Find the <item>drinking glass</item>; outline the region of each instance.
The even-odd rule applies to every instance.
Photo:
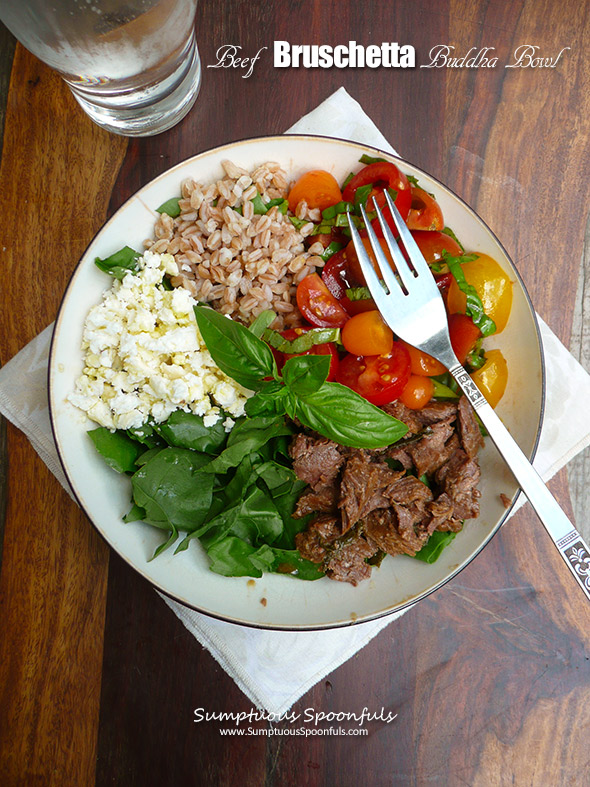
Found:
[[[201,66],[195,36],[195,19],[197,0],[0,0],[0,19],[28,50],[61,75],[82,107],[96,123],[109,131],[127,136],[149,136],[169,129],[185,116],[196,100],[201,82]]]

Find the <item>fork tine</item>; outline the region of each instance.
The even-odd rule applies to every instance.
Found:
[[[387,313],[388,299],[390,296],[385,292],[375,271],[371,260],[363,244],[357,229],[351,218],[349,210],[347,216],[352,238],[362,272],[363,272],[369,290],[379,310],[382,314]],[[395,286],[400,288],[396,281]],[[387,267],[390,267],[388,263]]]
[[[414,278],[414,272],[408,264],[386,221],[382,210],[374,197],[373,202],[382,231],[388,248],[391,254],[395,264],[397,272],[404,286],[406,293],[409,292]],[[382,246],[374,235],[373,245]],[[370,227],[370,233],[374,232]]]
[[[363,205],[360,205],[360,209],[370,243],[374,253],[383,279],[390,293],[394,292],[401,287],[395,276],[391,266],[374,231],[365,209]]]
[[[387,191],[384,191],[385,198],[395,224],[408,255],[417,275],[425,275],[434,282],[431,271],[405,222]]]

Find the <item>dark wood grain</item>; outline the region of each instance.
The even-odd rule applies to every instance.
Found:
[[[250,785],[583,785],[587,782],[590,678],[589,613],[554,548],[528,507],[521,510],[457,578],[382,632],[366,648],[307,693],[293,710],[345,711],[384,710],[399,714],[393,723],[368,723],[368,737],[277,737],[221,738],[217,722],[194,724],[192,710],[248,711],[252,704],[150,588],[115,555],[108,556],[91,527],[46,471],[22,435],[9,429],[10,462],[4,563],[0,580],[2,611],[0,646],[0,780],[3,784]],[[127,143],[91,127],[57,79],[19,49],[7,104],[14,124],[7,135],[0,183],[3,187],[0,236],[12,238],[10,262],[3,267],[0,356],[4,362],[52,319],[74,261],[104,217],[150,179],[189,155],[238,138],[282,132],[342,84],[361,104],[400,153],[445,182],[479,211],[513,256],[539,311],[565,343],[569,339],[587,209],[590,81],[586,58],[590,28],[586,5],[570,0],[507,3],[493,0],[366,4],[299,1],[285,4],[204,1],[198,11],[199,43],[204,66],[215,63],[215,50],[223,43],[240,44],[246,57],[282,38],[293,43],[412,42],[423,64],[435,43],[455,44],[459,55],[473,46],[494,46],[502,63],[495,69],[338,70],[272,69],[269,49],[249,80],[232,69],[204,69],[202,91],[194,111],[167,134]],[[502,67],[517,44],[537,43],[549,55],[568,45],[572,49],[555,70],[509,70]],[[37,232],[14,235],[24,191]],[[20,314],[7,307],[20,275],[32,283]],[[550,485],[560,502],[570,511],[566,473],[562,470]],[[31,173],[44,180],[42,199]],[[64,214],[75,224],[64,237]]]

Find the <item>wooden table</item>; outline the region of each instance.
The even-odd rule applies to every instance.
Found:
[[[369,723],[367,738],[220,737],[218,722],[193,724],[193,709],[248,711],[251,704],[142,579],[112,553],[34,452],[23,433],[6,426],[5,522],[0,590],[0,784],[5,785],[427,785],[584,785],[589,783],[590,658],[588,605],[528,506],[519,512],[469,567],[443,589],[421,603],[296,703],[295,710],[354,711],[383,709],[399,714],[394,724]],[[427,0],[417,3],[276,3],[202,0],[198,13],[199,43],[204,66],[213,64],[220,44],[240,44],[247,57],[268,46],[248,80],[237,69],[206,69],[197,106],[178,127],[158,137],[133,141],[107,134],[90,123],[57,76],[17,45],[8,89],[0,186],[1,313],[0,360],[4,363],[54,319],[66,284],[83,250],[109,214],[148,180],[189,155],[241,137],[280,133],[343,84],[402,154],[452,187],[494,228],[519,268],[537,309],[567,347],[570,341],[588,208],[590,173],[589,4],[578,0],[526,2]],[[472,48],[495,47],[496,68],[332,69],[274,69],[269,51],[275,38],[293,43],[413,43],[420,64],[435,44],[453,44],[459,57]],[[537,45],[545,58],[566,49],[555,68],[504,68],[521,44]],[[567,511],[571,510],[566,472],[561,472],[549,485]],[[7,76],[13,56],[9,36],[3,36],[1,64]],[[576,483],[576,504],[584,506],[585,486]]]

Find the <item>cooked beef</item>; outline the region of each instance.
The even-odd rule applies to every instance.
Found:
[[[311,491],[304,494],[299,498],[296,508],[293,514],[294,518],[301,518],[312,513],[327,513],[336,512],[340,491],[336,484],[332,484],[325,486],[318,492]]]
[[[294,516],[299,517],[312,513],[317,514],[305,531],[296,536],[296,545],[303,557],[320,564],[330,578],[355,584],[371,574],[369,559],[383,553],[415,555],[435,530],[458,532],[465,519],[478,516],[480,491],[476,488],[481,476],[476,454],[483,442],[471,405],[463,398],[457,402],[432,402],[420,411],[412,411],[398,401],[382,408],[406,424],[409,432],[398,443],[384,450],[357,450],[343,447],[316,435],[300,434],[295,437],[290,448],[295,473],[311,487],[300,497]],[[428,483],[420,480],[425,475]]]
[[[463,450],[457,449],[450,458],[447,463],[440,468],[435,475],[435,482],[441,489],[453,501],[454,511],[453,515],[455,519],[476,518],[479,514],[479,501],[480,493],[477,487],[481,475],[479,466],[476,460],[470,459]]]
[[[393,504],[392,508],[375,510],[368,516],[364,523],[364,529],[368,538],[382,550],[391,555],[404,554],[413,555],[422,548],[428,539],[430,534],[427,529],[415,526],[424,516],[424,512],[412,511],[398,504]]]
[[[318,438],[303,434],[298,434],[290,445],[290,454],[293,460],[293,468],[298,478],[308,483],[314,491],[319,491],[324,487],[330,484],[335,480],[344,461],[344,456],[340,453],[338,445],[334,442],[323,438]]]
[[[388,491],[395,482],[403,475],[402,471],[395,471],[389,468],[384,462],[372,460],[365,452],[359,451],[354,454],[348,459],[342,475],[339,507],[341,512],[344,533],[357,522],[362,519],[371,511],[377,508],[387,507],[389,503]]]
[[[458,431],[462,446],[465,452],[470,459],[474,459],[477,455],[479,448],[483,447],[484,442],[472,406],[464,395],[459,401],[458,410]]]

